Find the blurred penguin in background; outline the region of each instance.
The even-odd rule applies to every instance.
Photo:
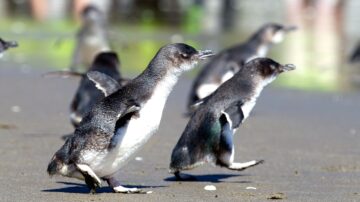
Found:
[[[90,67],[92,62],[97,54],[104,51],[109,51],[110,47],[109,43],[105,16],[103,12],[93,5],[88,5],[83,9],[81,16],[82,26],[78,32],[76,38],[76,46],[74,50],[72,62],[70,68],[71,71],[78,72],[85,72],[87,67]]]
[[[191,113],[196,107],[198,102],[212,93],[223,83],[229,79],[239,71],[242,66],[247,62],[258,57],[265,57],[268,51],[273,44],[279,43],[284,39],[285,34],[296,29],[296,26],[286,26],[275,23],[267,23],[261,27],[245,42],[223,50],[210,60],[202,69],[193,83],[188,102],[188,113]]]
[[[349,60],[351,63],[355,63],[360,62],[360,42],[359,42],[353,51],[349,59]]]
[[[0,39],[0,54],[1,54],[5,51],[10,48],[13,48],[18,46],[18,43],[15,41],[6,41],[1,38]]]
[[[116,89],[119,89],[126,84],[130,80],[122,78],[119,70],[120,68],[120,62],[116,52],[108,52],[102,52],[97,55],[94,60],[92,65],[86,74],[81,74],[82,78],[78,88],[72,102],[70,106],[70,120],[72,124],[75,128],[79,125],[82,119],[91,108],[98,102],[106,96],[93,83],[92,79],[98,80],[102,78],[106,78],[102,82],[107,86],[111,86]]]

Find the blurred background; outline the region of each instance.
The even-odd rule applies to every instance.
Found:
[[[106,0],[99,1],[90,0],[0,0],[0,36],[5,39],[18,41],[19,47],[8,52],[2,59],[1,67],[8,66],[20,66],[22,72],[26,73],[36,68],[51,69],[68,69],[71,64],[72,54],[76,44],[75,35],[81,25],[80,13],[87,4],[94,4],[104,12],[108,24],[111,47],[119,54],[124,74],[131,77],[142,71],[159,48],[165,44],[175,42],[184,42],[192,45],[199,49],[211,49],[217,53],[227,47],[243,42],[262,25],[269,22],[275,22],[283,24],[292,24],[298,26],[298,30],[287,35],[284,42],[273,47],[269,53],[270,57],[282,63],[292,63],[297,66],[297,70],[278,79],[275,85],[285,86],[298,89],[322,91],[358,91],[360,87],[360,63],[349,63],[349,58],[360,39],[360,1],[354,0],[270,0],[264,1],[242,0]],[[186,76],[194,77],[199,68]]]

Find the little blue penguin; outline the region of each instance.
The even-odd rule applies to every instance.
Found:
[[[200,100],[211,94],[213,92],[223,83],[232,77],[246,62],[258,57],[265,57],[271,45],[282,41],[285,33],[296,29],[296,26],[285,26],[274,23],[269,23],[264,25],[257,31],[245,42],[223,50],[210,60],[202,69],[194,81],[189,95],[187,107],[189,114],[192,110],[194,105]]]
[[[263,162],[255,160],[243,163],[234,162],[235,151],[233,139],[234,133],[249,115],[256,102],[256,101],[264,87],[270,83],[281,73],[295,69],[295,66],[290,64],[282,65],[268,58],[257,58],[246,63],[245,66],[230,79],[224,83],[212,94],[204,99],[192,115],[185,129],[172,152],[170,166],[170,172],[175,174],[178,180],[185,179],[190,176],[181,175],[180,171],[194,168],[204,163],[212,163],[232,170],[236,170],[240,171]]]
[[[352,63],[360,62],[360,41],[354,49],[349,59],[349,62]]]
[[[111,50],[110,46],[106,20],[103,12],[99,10],[96,6],[92,5],[87,5],[84,9],[81,14],[82,27],[81,27],[76,36],[76,46],[74,50],[73,55],[72,62],[70,66],[70,70],[76,72],[85,72],[87,67],[91,66],[91,64],[95,57],[99,52],[107,51]]]
[[[13,48],[18,46],[18,43],[15,41],[6,41],[1,38],[0,39],[0,54],[10,48]]]
[[[93,106],[107,95],[101,91],[97,89],[91,79],[96,80],[103,79],[102,83],[107,85],[111,85],[113,89],[117,90],[126,84],[129,80],[122,77],[119,71],[120,63],[117,54],[114,52],[108,51],[110,52],[102,52],[97,55],[87,73],[81,75],[82,77],[78,88],[76,92],[70,107],[71,112],[70,117],[71,122],[75,128],[79,125],[82,119],[86,114]]]
[[[124,166],[129,159],[135,152],[139,150],[156,131],[160,123],[164,106],[168,96],[182,72],[192,69],[201,60],[211,56],[211,51],[198,51],[186,44],[178,43],[163,46],[157,53],[143,72],[137,77],[130,81],[123,87],[117,90],[103,83],[95,78],[92,79],[100,89],[109,95],[93,106],[75,130],[74,135],[70,136],[59,150],[53,156],[48,166],[47,171],[50,175],[60,174],[61,175],[85,180],[85,182],[93,194],[101,184],[101,179],[105,180],[113,190],[114,192],[127,193],[139,193],[141,190],[137,188],[129,188],[122,186],[119,181],[115,177],[121,167]]]

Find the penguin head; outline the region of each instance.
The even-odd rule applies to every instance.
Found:
[[[275,23],[269,23],[265,25],[260,29],[260,31],[262,36],[262,40],[267,43],[271,43],[274,44],[282,42],[285,34],[288,32],[296,30],[298,28],[295,26],[287,26]]]
[[[244,68],[242,68],[244,74],[248,73],[250,77],[254,79],[260,83],[264,86],[270,83],[280,74],[284,72],[290,71],[295,69],[295,65],[291,64],[288,64],[282,65],[275,61],[269,58],[257,58],[253,60],[252,60],[246,64]]]
[[[181,43],[177,43],[173,44],[170,44],[165,46],[161,48],[157,55],[157,57],[158,57],[170,64],[166,67],[172,69],[176,72],[181,72],[189,70],[193,68],[200,61],[212,56],[213,55],[212,51],[208,50],[203,51],[199,50],[197,50],[191,46]]]
[[[112,51],[108,51],[104,52],[100,52],[99,54],[97,54],[93,62],[92,67],[93,68],[98,68],[96,67],[112,69],[116,69],[119,67],[120,63],[117,53]]]
[[[47,169],[47,171],[50,176],[54,175],[59,174],[66,176],[70,173],[74,171],[74,166],[68,166],[70,165],[66,162],[69,162],[69,155],[72,144],[72,136],[70,136],[66,141],[64,145],[54,154],[49,163]]]
[[[48,173],[50,177],[51,176],[58,174],[65,175],[65,176],[71,172],[72,172],[72,169],[69,169],[69,166],[64,163],[64,159],[56,153],[52,158],[49,164],[48,163],[47,172]]]
[[[92,4],[88,5],[83,9],[81,14],[81,18],[84,24],[85,23],[94,23],[98,22],[102,23],[104,20],[104,16],[101,10],[99,9],[94,5],[90,5]]]

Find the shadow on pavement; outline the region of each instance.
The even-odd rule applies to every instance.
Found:
[[[196,175],[183,174],[182,172],[182,175],[186,175],[186,179],[180,181],[201,182],[209,182],[216,183],[223,182],[224,179],[241,176],[245,176],[246,175],[232,174],[215,174],[199,175],[194,176]],[[170,177],[163,179],[166,181],[179,181],[175,176],[171,177]],[[240,181],[237,183],[250,183],[250,181]]]
[[[90,189],[84,184],[79,183],[65,182],[60,181],[56,183],[67,185],[69,186],[65,187],[53,189],[49,189],[41,190],[43,192],[54,192],[71,193],[75,193],[90,194]],[[97,189],[96,188],[96,193],[113,193],[112,189],[110,187],[106,186],[107,187],[101,187]],[[132,188],[134,187],[143,189],[150,188],[155,188],[166,187],[164,186],[146,186],[138,185],[140,186],[128,185],[122,185],[126,187]]]

